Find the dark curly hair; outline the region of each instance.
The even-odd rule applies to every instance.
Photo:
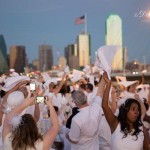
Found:
[[[120,122],[121,128],[121,132],[125,133],[124,134],[123,138],[126,138],[128,134],[129,129],[130,131],[130,126],[128,122],[127,121],[127,113],[128,113],[130,109],[132,104],[135,103],[138,105],[139,110],[139,114],[136,121],[133,123],[134,133],[133,131],[132,136],[135,135],[136,137],[136,141],[138,138],[139,131],[140,133],[141,131],[139,127],[143,125],[141,121],[141,108],[140,104],[137,100],[129,98],[129,99],[126,100],[125,103],[120,106],[119,110],[118,121]]]
[[[22,116],[22,120],[20,124],[17,129],[16,128],[13,132],[12,130],[12,137],[11,135],[12,141],[12,148],[15,150],[16,150],[20,149],[25,150],[30,147],[31,148],[37,149],[35,147],[35,143],[39,140],[43,140],[42,136],[38,133],[38,129],[35,121],[33,117],[31,117],[33,116],[29,114],[25,114]]]

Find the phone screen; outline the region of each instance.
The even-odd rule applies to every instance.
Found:
[[[45,97],[43,96],[39,96],[37,97],[36,98],[36,102],[39,103],[44,103]]]
[[[30,83],[30,89],[31,91],[35,91],[35,83]]]

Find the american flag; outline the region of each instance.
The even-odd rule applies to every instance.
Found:
[[[80,17],[79,17],[75,20],[75,24],[84,24],[85,22],[85,16],[84,15]]]

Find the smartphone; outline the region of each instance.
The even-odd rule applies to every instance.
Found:
[[[46,97],[42,96],[38,96],[37,98],[36,96],[36,103],[45,103],[45,101]]]
[[[35,91],[35,83],[30,83],[30,89],[31,91]]]

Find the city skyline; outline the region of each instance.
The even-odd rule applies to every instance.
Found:
[[[127,47],[129,56],[129,60],[137,59],[142,62],[144,57],[146,62],[146,63],[150,63],[150,45],[149,41],[150,31],[150,18],[148,18],[148,14],[150,7],[150,2],[147,0],[140,1],[134,0],[133,1],[127,0],[115,0],[111,2],[108,0],[102,1],[94,0],[72,1],[67,0],[62,2],[58,1],[46,0],[31,0],[21,1],[15,0],[11,1],[7,0],[2,0],[0,7],[0,16],[1,20],[0,25],[0,32],[4,37],[7,47],[7,54],[11,45],[22,45],[26,47],[26,52],[30,62],[33,60],[38,58],[38,49],[39,45],[44,44],[52,45],[54,54],[54,64],[56,64],[57,56],[57,51],[58,49],[63,56],[65,47],[69,44],[75,43],[76,38],[79,33],[84,30],[84,25],[75,25],[74,23],[75,19],[87,13],[87,26],[88,32],[91,36],[91,52],[92,58],[94,58],[95,52],[99,47],[105,44],[105,20],[110,14],[114,13],[120,16],[122,20],[123,30],[123,47]]]

